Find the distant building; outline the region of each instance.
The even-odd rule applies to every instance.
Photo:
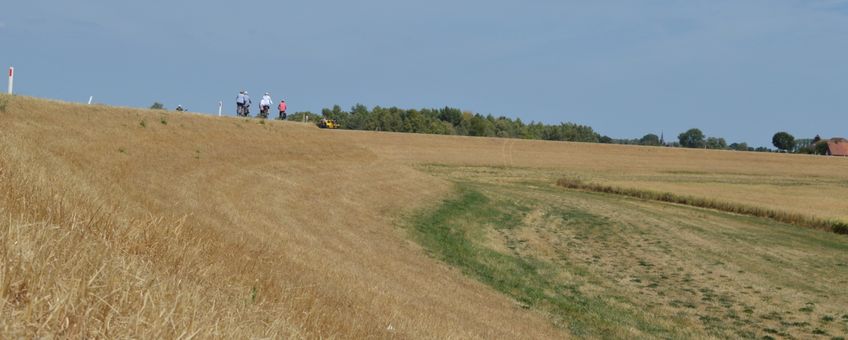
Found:
[[[833,138],[826,141],[827,145],[827,155],[836,156],[848,156],[848,141],[844,138]]]

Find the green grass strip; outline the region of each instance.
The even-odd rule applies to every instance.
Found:
[[[562,178],[557,181],[557,185],[564,188],[610,194],[632,197],[641,199],[681,204],[695,207],[711,209],[743,215],[746,215],[770,219],[779,222],[833,232],[839,234],[848,234],[848,223],[842,221],[822,219],[801,214],[788,212],[742,204],[670,193],[639,189],[618,187],[593,183],[587,183],[578,179]]]
[[[477,244],[473,240],[479,237],[481,230],[487,228],[507,228],[518,227],[522,220],[515,214],[521,214],[527,207],[515,206],[508,202],[493,200],[467,185],[459,184],[459,196],[444,202],[438,209],[415,216],[412,225],[418,242],[439,259],[460,269],[465,274],[515,299],[525,308],[537,308],[549,312],[555,324],[568,328],[573,336],[585,336],[618,337],[622,329],[635,328],[647,333],[674,338],[678,337],[675,331],[656,325],[640,314],[611,306],[599,298],[586,296],[578,289],[580,284],[576,282],[559,282],[554,273],[565,270],[580,274],[577,270],[559,267],[533,258],[526,258],[511,254],[504,254]]]

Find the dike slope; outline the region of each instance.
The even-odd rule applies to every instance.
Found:
[[[68,104],[20,97],[6,98],[0,118],[0,160],[2,195],[4,270],[2,296],[5,300],[0,332],[11,337],[50,335],[123,337],[280,337],[545,338],[558,334],[541,315],[522,310],[514,302],[430,258],[405,239],[392,218],[447,194],[451,186],[333,132],[295,123],[210,117],[201,115]]]

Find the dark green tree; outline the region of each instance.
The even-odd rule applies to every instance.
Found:
[[[813,148],[813,152],[818,155],[827,155],[828,151],[829,151],[829,147],[826,141],[820,141],[815,144]]]
[[[777,132],[773,137],[772,141],[774,146],[780,150],[785,152],[785,151],[793,149],[795,145],[795,138],[790,134],[786,132]]]
[[[495,135],[494,125],[491,121],[479,114],[475,114],[470,120],[470,124],[469,135],[474,136],[483,136],[490,137]]]
[[[150,107],[150,109],[161,110],[165,110],[165,108],[164,104],[161,103],[157,101],[158,102],[154,102]]]
[[[650,133],[642,137],[639,142],[642,145],[656,146],[660,145],[660,137],[654,134]]]
[[[705,137],[702,131],[696,128],[692,128],[678,135],[679,142],[681,146],[689,148],[703,148],[705,145]]]
[[[743,142],[739,143],[734,143],[730,144],[729,148],[733,150],[740,151],[748,151],[749,147],[748,147],[747,143]]]
[[[404,116],[403,123],[403,132],[424,133],[430,133],[429,128],[430,124],[428,122],[426,117],[416,110],[408,110]]]
[[[727,148],[727,144],[724,138],[710,137],[706,139],[706,148],[711,149],[725,149]]]
[[[447,107],[439,110],[438,116],[439,120],[450,122],[454,126],[460,125],[463,116],[463,112],[458,109]]]

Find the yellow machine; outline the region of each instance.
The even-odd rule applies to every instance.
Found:
[[[339,125],[335,120],[331,119],[323,119],[319,121],[318,121],[317,125],[321,128],[331,129],[335,129],[339,128]]]

